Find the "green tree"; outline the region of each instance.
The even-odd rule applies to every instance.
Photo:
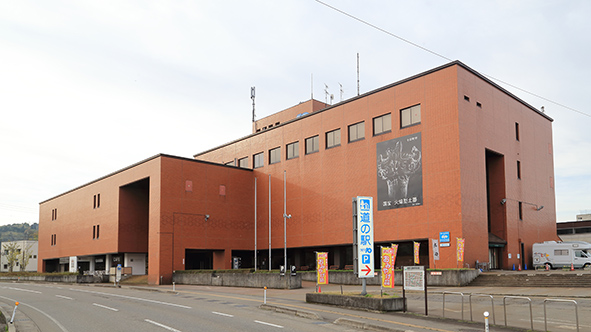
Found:
[[[4,243],[2,246],[2,253],[6,258],[8,264],[9,270],[9,272],[13,272],[14,265],[18,262],[19,259],[19,255],[21,251],[19,246],[18,243],[14,242],[10,242],[8,243]]]

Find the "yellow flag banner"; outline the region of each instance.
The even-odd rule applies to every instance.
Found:
[[[465,239],[463,238],[457,238],[457,261],[464,261],[464,253]]]
[[[318,252],[316,253],[317,257],[317,284],[321,285],[324,284],[328,284],[328,274],[327,257],[328,253],[326,252]]]
[[[420,244],[419,242],[413,242],[414,244],[414,263],[416,264],[420,264],[419,258],[419,254]]]
[[[382,283],[382,287],[387,288],[392,288],[394,284],[394,278],[392,258],[392,248],[382,247],[381,250],[381,257],[382,257],[381,261]]]

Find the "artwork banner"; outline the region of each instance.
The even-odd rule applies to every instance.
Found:
[[[321,285],[326,284],[328,284],[328,265],[327,267],[328,253],[326,252],[318,252],[316,253],[317,263],[317,284]]]

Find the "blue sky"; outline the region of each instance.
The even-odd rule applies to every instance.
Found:
[[[360,88],[362,93],[450,62],[345,16],[316,1],[251,1],[120,1],[2,1],[0,5],[0,224],[38,221],[38,203],[160,152],[186,157],[251,133],[250,86],[256,86],[257,118],[261,118],[309,99],[312,91],[316,99],[324,100],[324,84],[339,102],[339,83],[343,85],[343,99],[356,96],[356,60],[360,53]],[[459,60],[476,70],[573,109],[569,109],[499,83],[535,107],[545,106],[546,113],[553,119],[557,221],[574,220],[577,214],[591,210],[591,146],[589,101],[591,45],[591,2],[585,1],[444,1],[326,1],[328,4],[451,59]]]

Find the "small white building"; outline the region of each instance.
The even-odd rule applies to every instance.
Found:
[[[0,268],[0,272],[9,272],[8,257],[9,252],[8,248],[13,244],[16,243],[17,253],[17,260],[13,267],[13,272],[21,272],[19,271],[33,272],[37,272],[38,256],[38,241],[23,240],[19,241],[12,241],[2,242],[0,245],[1,251]],[[26,261],[26,268],[22,270],[23,261]]]

